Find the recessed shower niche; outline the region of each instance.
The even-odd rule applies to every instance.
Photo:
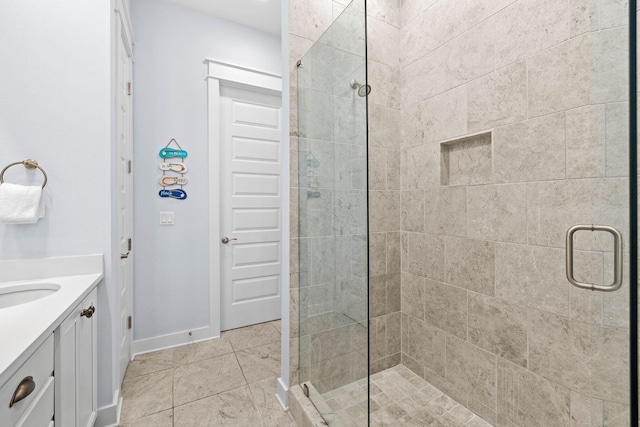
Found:
[[[451,140],[440,144],[441,174],[441,185],[473,185],[491,183],[493,171],[492,164],[492,132],[488,132],[462,138]]]

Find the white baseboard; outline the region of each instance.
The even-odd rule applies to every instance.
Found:
[[[287,385],[283,381],[280,376],[277,380],[277,392],[276,396],[280,404],[286,412],[289,408],[289,403],[288,399],[289,395],[289,389]]]
[[[120,395],[120,390],[116,390],[112,404],[99,408],[97,412],[97,417],[95,423],[95,427],[118,427],[120,416],[121,409],[122,405],[122,398]]]
[[[139,340],[134,340],[132,343],[133,354],[135,355],[142,354],[165,349],[193,343],[219,337],[219,334],[213,335],[212,329],[209,326],[200,328],[151,338]]]

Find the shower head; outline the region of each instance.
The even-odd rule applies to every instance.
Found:
[[[371,90],[371,86],[367,84],[368,85],[363,85],[359,83],[355,80],[352,80],[350,84],[351,88],[356,89],[357,89],[357,92],[360,97],[364,97],[370,94]]]

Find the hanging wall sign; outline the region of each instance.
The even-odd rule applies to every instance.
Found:
[[[178,185],[183,186],[181,185],[186,185],[188,182],[186,178],[182,177],[175,176],[163,175],[163,177],[159,180],[159,184],[164,187],[169,186]]]
[[[159,196],[163,198],[171,198],[179,200],[183,200],[187,198],[187,193],[182,189],[188,182],[184,175],[188,169],[184,161],[188,154],[173,137],[166,146],[159,151],[160,158],[165,159],[175,159],[171,161],[160,162],[159,166],[163,174],[158,182],[164,188],[159,191]],[[172,143],[176,143],[177,149],[169,147]],[[166,187],[179,186],[181,188],[168,188]],[[174,172],[180,174],[175,176]]]
[[[183,200],[187,198],[187,194],[184,190],[178,189],[164,189],[159,191],[159,196],[163,198],[172,198],[180,200]]]
[[[172,158],[177,157],[183,159],[187,157],[187,151],[179,149],[179,150],[167,147],[161,149],[159,154],[161,158],[165,159],[168,158]],[[176,141],[173,138],[172,141]]]
[[[182,174],[186,173],[188,169],[184,163],[164,162],[159,164],[159,168],[164,171],[170,171],[177,172],[181,174]]]

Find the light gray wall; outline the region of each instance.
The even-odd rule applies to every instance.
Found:
[[[132,0],[132,20],[136,39],[134,73],[135,88],[134,99],[134,205],[136,213],[134,237],[135,257],[135,292],[134,297],[135,341],[208,326],[209,322],[209,221],[208,176],[207,91],[205,58],[211,58],[273,73],[281,74],[280,38],[159,0]],[[185,201],[158,198],[160,170],[158,152],[171,138],[176,138],[189,153],[186,160],[189,184],[184,188],[189,195]],[[159,226],[160,211],[175,211],[175,226]]]
[[[0,225],[0,259],[23,259],[97,253],[105,254],[105,279],[99,287],[98,320],[99,406],[112,402],[112,309],[115,305],[115,292],[111,278],[110,236],[111,232],[110,192],[111,185],[110,116],[110,30],[111,2],[74,0],[55,2],[33,0],[29,2],[1,2],[0,7],[0,53],[4,64],[0,69],[0,168],[11,162],[32,158],[37,159],[50,177],[45,192],[47,216],[34,225]],[[5,174],[6,181],[21,183],[40,182],[41,177],[16,166]]]

